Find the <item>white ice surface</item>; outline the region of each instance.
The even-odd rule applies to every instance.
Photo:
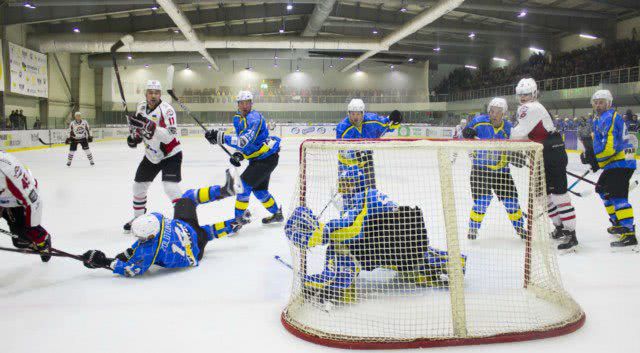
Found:
[[[303,341],[289,334],[280,323],[280,313],[287,301],[291,278],[290,270],[273,260],[274,254],[289,258],[288,247],[280,225],[263,226],[259,220],[268,213],[252,198],[250,207],[255,219],[238,236],[209,243],[201,267],[182,270],[153,269],[142,277],[133,279],[120,278],[103,270],[88,270],[75,260],[55,258],[45,265],[35,256],[0,252],[0,352],[62,352],[66,353],[131,352],[316,352],[333,350]],[[584,199],[572,198],[577,211],[579,253],[559,257],[564,285],[587,313],[586,325],[575,333],[557,338],[519,343],[433,349],[461,352],[530,352],[553,351],[574,352],[637,352],[638,318],[640,314],[640,255],[633,253],[611,253],[605,229],[608,225],[604,208],[596,194]],[[122,234],[121,227],[131,216],[131,184],[142,151],[129,149],[123,141],[91,144],[97,166],[89,167],[83,151],[77,151],[72,168],[65,167],[67,149],[59,148],[15,153],[29,167],[38,180],[45,207],[43,223],[53,236],[54,247],[79,254],[89,249],[101,249],[111,257],[132,243],[134,239]],[[183,189],[221,183],[228,163],[223,153],[202,138],[184,139]],[[288,208],[296,179],[299,139],[284,140],[279,165],[273,175],[270,188],[277,202]],[[218,221],[232,216],[234,199],[203,206],[198,210],[201,223]],[[171,215],[171,206],[157,180],[150,188],[148,209]],[[640,214],[640,190],[630,195],[637,219]],[[582,170],[576,155],[572,154],[570,170]],[[0,246],[10,246],[10,239],[0,238]],[[582,182],[576,189],[590,187]]]

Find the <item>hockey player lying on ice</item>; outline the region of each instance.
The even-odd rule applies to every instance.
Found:
[[[129,277],[140,275],[147,271],[153,264],[167,268],[194,267],[198,265],[203,256],[205,247],[209,241],[223,237],[235,232],[239,229],[239,225],[235,218],[226,221],[208,225],[200,226],[197,218],[195,197],[205,195],[200,189],[193,189],[186,192],[174,205],[174,220],[166,217],[159,213],[153,213],[136,218],[132,223],[132,232],[138,239],[132,246],[113,258],[107,258],[101,250],[90,250],[82,255],[86,268],[111,268],[114,273]],[[239,190],[234,190],[234,180],[228,170],[226,184],[222,186],[212,186],[208,188],[208,197],[212,200],[219,200],[236,194]]]
[[[305,275],[303,291],[308,299],[315,298],[318,302],[347,303],[356,301],[355,280],[360,271],[369,271],[382,267],[395,270],[399,273],[403,281],[421,286],[448,287],[447,272],[447,252],[430,247],[422,212],[418,207],[399,206],[375,188],[366,188],[363,174],[360,168],[353,166],[340,168],[338,191],[342,195],[343,205],[340,218],[331,220],[325,224],[321,223],[309,208],[303,206],[297,207],[285,225],[286,236],[297,246],[304,249],[328,244],[324,268],[321,274]],[[465,267],[466,255],[461,257],[463,272]]]

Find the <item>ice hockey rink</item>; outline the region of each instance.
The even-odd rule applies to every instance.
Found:
[[[170,271],[156,267],[140,278],[123,278],[101,269],[89,270],[76,260],[55,257],[48,263],[41,263],[38,257],[4,252],[0,266],[0,352],[199,352],[325,352],[333,349],[303,341],[288,333],[280,323],[280,314],[288,299],[292,277],[290,270],[274,260],[275,254],[290,259],[289,247],[281,224],[263,226],[259,220],[268,214],[253,197],[249,206],[254,220],[236,235],[209,243],[200,267]],[[431,349],[435,351],[478,352],[534,352],[549,351],[580,352],[630,352],[636,344],[637,322],[640,312],[637,301],[640,296],[640,255],[632,252],[612,253],[604,230],[608,222],[599,197],[594,194],[586,198],[573,197],[577,215],[577,232],[581,246],[577,253],[558,256],[563,285],[585,311],[587,318],[584,327],[571,334],[554,338],[526,342]],[[65,166],[67,148],[59,147],[14,153],[37,177],[45,204],[43,224],[53,236],[53,247],[79,254],[89,249],[100,249],[112,257],[135,241],[121,232],[122,224],[131,218],[131,184],[138,162],[142,157],[142,149],[132,150],[122,141],[108,141],[91,144],[97,166],[91,168],[83,153],[78,152],[71,168]],[[183,189],[222,183],[229,162],[217,146],[210,145],[203,137],[184,138]],[[298,170],[298,151],[302,138],[284,138],[279,165],[273,175],[270,189],[277,200],[288,213]],[[200,223],[210,223],[232,217],[234,197],[202,206],[198,210]],[[148,208],[171,216],[172,210],[159,182],[150,187]],[[640,191],[636,190],[630,195],[636,217],[640,216]],[[570,154],[570,171],[584,171],[577,154]],[[9,238],[0,238],[0,246],[11,246]],[[583,190],[591,186],[581,182],[575,190]]]

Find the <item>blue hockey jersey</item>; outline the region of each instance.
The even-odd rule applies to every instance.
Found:
[[[336,139],[349,139],[372,138],[380,138],[388,131],[392,131],[398,128],[400,124],[395,124],[387,117],[378,115],[367,111],[364,115],[362,124],[360,128],[357,128],[350,123],[348,115],[336,126]]]
[[[307,246],[311,247],[329,242],[342,242],[347,243],[362,238],[362,231],[364,226],[371,216],[386,212],[391,212],[397,209],[398,205],[376,189],[367,189],[352,195],[343,197],[343,209],[340,215],[340,218],[332,220],[325,224],[319,224],[319,228],[315,230]]]
[[[622,117],[614,109],[610,109],[594,120],[593,125],[594,139],[593,137],[594,152],[599,166],[605,170],[615,168],[629,168],[636,169],[635,151],[632,145],[629,141],[627,128]]]
[[[269,131],[265,119],[259,112],[253,110],[244,118],[239,112],[234,116],[233,121],[234,127],[236,132],[236,136],[225,135],[224,139],[224,143],[234,148],[243,153],[244,157],[249,160],[253,159],[258,160],[266,158],[271,155],[278,152],[280,148],[280,138],[273,136],[269,136]]]
[[[120,275],[131,277],[143,274],[154,264],[162,267],[169,268],[194,267],[198,266],[200,250],[197,244],[198,235],[194,229],[184,221],[169,219],[158,213],[152,213],[153,216],[157,217],[161,224],[160,230],[153,239],[145,241],[136,241],[132,246],[133,253],[127,262],[116,259],[112,264],[113,272]]]
[[[475,117],[468,123],[466,127],[475,130],[479,139],[510,139],[512,124],[508,121],[503,119],[501,127],[495,128],[491,123],[489,115],[485,114],[482,114]],[[474,150],[473,165],[483,168],[499,171],[508,171],[509,160],[506,151],[496,151]]]

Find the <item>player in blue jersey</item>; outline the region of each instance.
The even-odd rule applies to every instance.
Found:
[[[376,189],[366,187],[363,172],[356,166],[347,166],[340,169],[338,188],[343,200],[341,216],[326,223],[321,223],[310,208],[302,206],[295,209],[285,226],[285,234],[295,246],[305,249],[320,245],[328,245],[323,273],[304,276],[303,290],[306,297],[321,302],[348,303],[356,300],[355,281],[361,271],[370,271],[382,267],[398,271],[404,281],[420,286],[447,287],[447,252],[430,247],[422,211],[417,207],[400,206]],[[462,256],[462,267],[464,271],[466,257]]]
[[[593,124],[593,150],[581,154],[581,159],[584,164],[590,164],[594,170],[603,169],[596,186],[596,191],[602,199],[612,225],[607,229],[609,233],[620,237],[609,245],[615,248],[634,247],[638,244],[635,232],[633,209],[628,198],[630,180],[636,168],[635,150],[629,141],[627,128],[621,115],[612,108],[613,98],[609,90],[599,90],[593,94],[591,102],[596,115]],[[566,247],[572,247],[578,244],[575,236],[565,241]]]
[[[209,241],[221,238],[233,233],[238,229],[238,224],[235,218],[226,221],[208,225],[200,226],[196,211],[197,203],[193,201],[194,190],[189,190],[184,196],[175,202],[173,219],[166,217],[159,213],[152,213],[138,217],[132,223],[132,232],[138,239],[132,246],[113,258],[108,258],[101,250],[90,250],[81,255],[87,268],[109,268],[115,273],[129,278],[143,274],[154,264],[166,268],[194,267],[198,265],[203,256],[205,247]],[[229,196],[235,195],[234,180],[227,170],[227,183],[223,186],[213,186],[208,188],[209,196],[216,201]]]
[[[397,110],[392,111],[388,117],[369,112],[365,112],[365,103],[360,99],[352,99],[348,105],[348,116],[343,119],[336,127],[336,139],[345,139],[381,138],[386,132],[394,130],[398,128],[403,119],[402,114]],[[339,163],[343,165],[355,165],[359,167],[364,171],[365,177],[365,181],[368,187],[375,188],[375,177],[372,151],[341,151],[339,154]]]
[[[236,218],[241,219],[248,207],[250,195],[253,194],[272,215],[262,219],[262,223],[266,224],[284,221],[282,211],[271,194],[268,190],[271,175],[278,164],[281,139],[275,136],[269,136],[269,131],[265,118],[258,112],[252,109],[253,94],[248,91],[240,91],[236,99],[238,111],[233,118],[233,122],[236,134],[232,135],[215,129],[209,131],[204,135],[210,143],[221,145],[225,144],[234,148],[238,151],[234,156],[249,160],[249,164],[240,177],[243,185],[244,191],[236,196],[235,212]]]
[[[473,201],[473,205],[470,215],[468,238],[475,240],[486,212],[491,202],[493,192],[504,205],[517,234],[522,238],[526,238],[523,216],[518,200],[518,194],[509,167],[510,163],[522,168],[524,161],[524,156],[511,154],[505,151],[496,151],[478,150],[474,152],[470,179]],[[508,108],[506,100],[502,98],[494,98],[488,105],[487,110],[488,114],[479,115],[470,121],[463,131],[463,138],[494,139],[500,139],[509,140],[512,124],[502,117],[507,116]]]

